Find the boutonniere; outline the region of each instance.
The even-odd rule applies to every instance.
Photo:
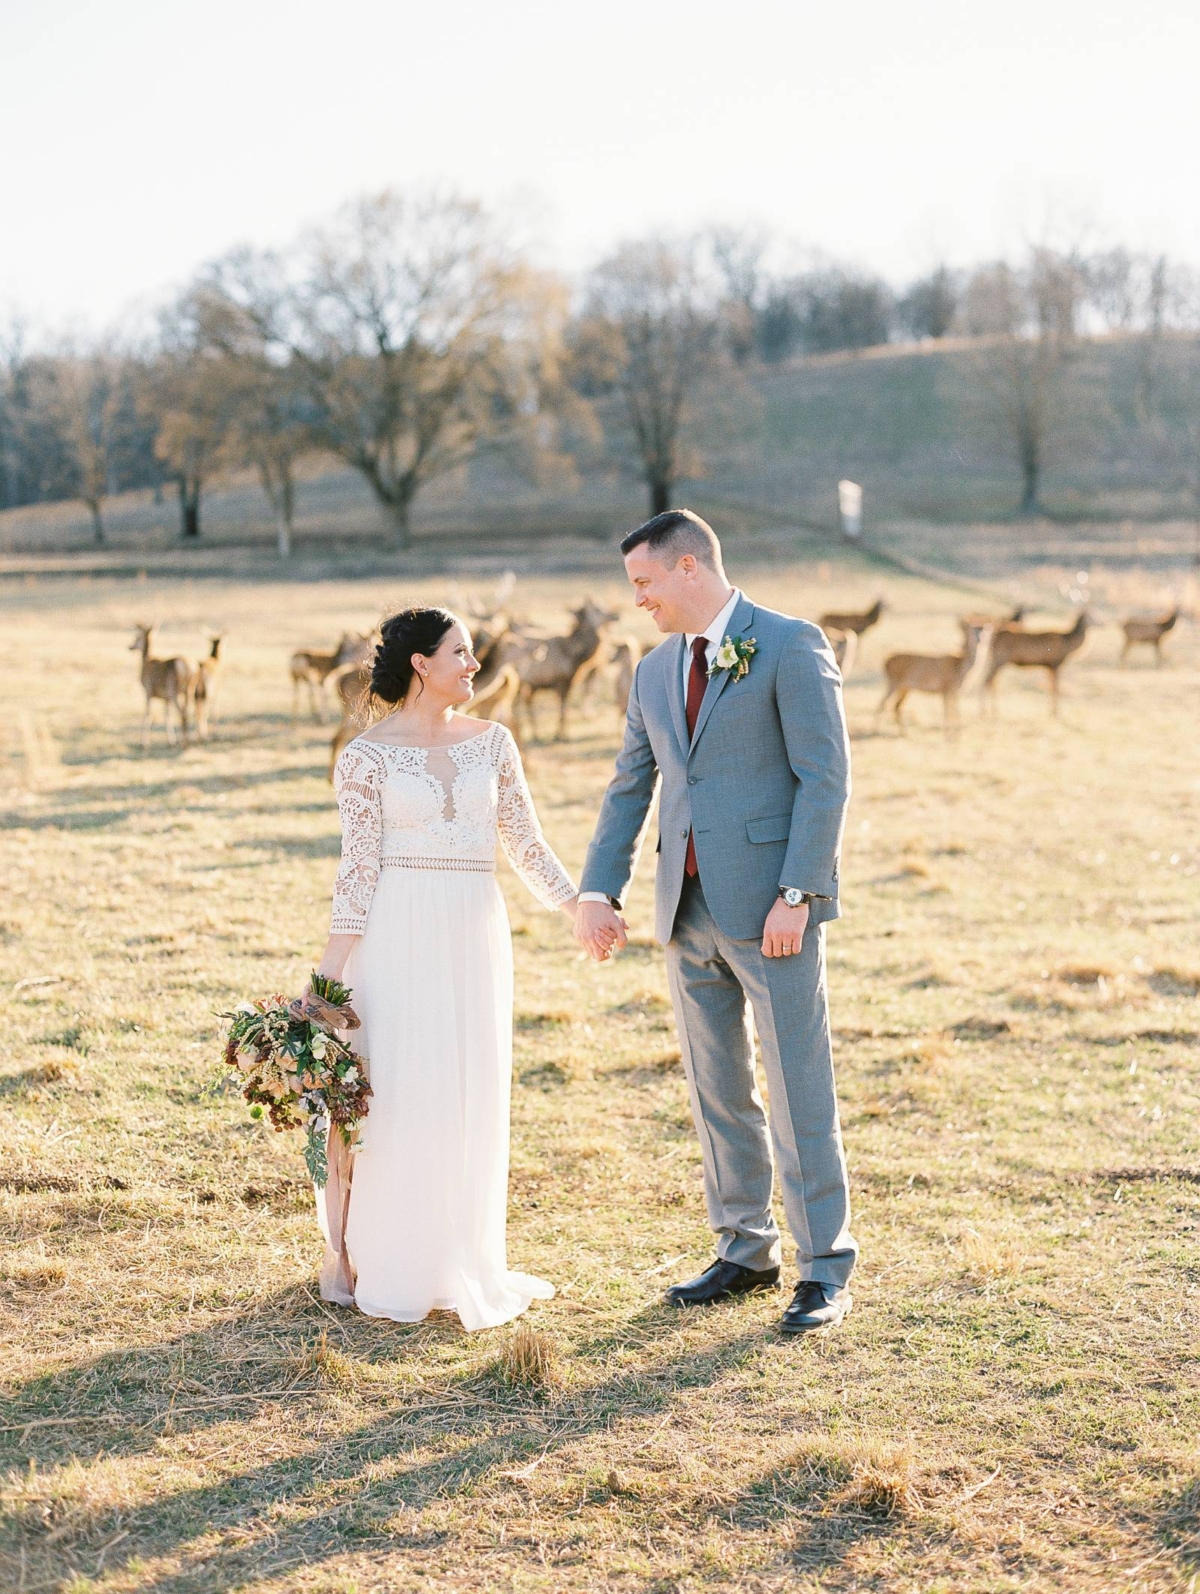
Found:
[[[756,639],[739,636],[731,637],[727,635],[718,648],[708,673],[710,678],[721,671],[729,671],[736,683],[749,673],[751,661],[757,649]]]

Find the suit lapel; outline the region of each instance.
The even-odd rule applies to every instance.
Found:
[[[683,660],[686,649],[686,638],[680,633],[669,648],[665,649],[668,670],[667,693],[672,720],[682,756],[686,759],[689,743],[683,687]]]
[[[695,731],[690,744],[689,753],[694,750],[717,701],[730,680],[731,671],[723,670],[710,677],[698,715]],[[754,606],[744,595],[733,611],[726,633],[730,636],[745,635],[753,620]],[[682,672],[682,658],[679,667]],[[686,731],[686,718],[683,725]]]

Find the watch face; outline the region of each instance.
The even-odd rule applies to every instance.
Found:
[[[789,906],[794,907],[800,905],[803,900],[804,893],[797,888],[787,888],[784,894],[785,903]]]

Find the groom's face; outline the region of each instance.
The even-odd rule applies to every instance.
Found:
[[[662,633],[684,632],[688,630],[695,599],[696,561],[693,555],[685,554],[672,566],[667,565],[645,544],[640,544],[629,552],[624,561],[628,578],[635,594],[635,604],[649,614]]]

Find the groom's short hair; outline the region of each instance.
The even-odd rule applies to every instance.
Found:
[[[723,567],[719,540],[708,523],[688,508],[665,511],[654,516],[626,535],[621,541],[620,548],[623,557],[644,543],[671,569],[684,554],[692,554],[699,563],[716,572]]]

